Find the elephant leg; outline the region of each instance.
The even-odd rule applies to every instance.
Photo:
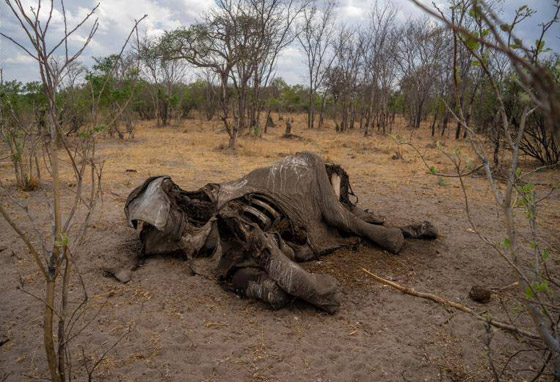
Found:
[[[280,288],[277,283],[273,280],[264,272],[255,268],[241,268],[235,272],[232,278],[232,283],[235,291],[248,297],[257,299],[269,304],[274,310],[279,309],[286,305],[289,300],[289,295]]]
[[[291,295],[298,297],[331,314],[337,312],[339,308],[340,289],[335,278],[329,275],[313,274],[309,273],[287,257],[277,246],[267,246],[268,252],[261,257],[260,265],[270,278],[275,281],[282,290]]]
[[[340,290],[336,279],[327,275],[311,274],[302,268],[288,257],[292,253],[285,248],[286,252],[282,251],[279,241],[276,234],[263,232],[257,225],[243,221],[234,215],[223,212],[219,216],[220,235],[223,240],[230,238],[234,247],[240,248],[243,256],[235,261],[239,264],[250,261],[268,276],[269,282],[264,275],[250,271],[244,271],[237,275],[237,282],[240,291],[266,301],[272,301],[279,306],[283,301],[282,294],[276,289],[276,285],[286,294],[298,297],[327,312],[334,313],[338,311]],[[237,270],[234,274],[241,272]],[[269,298],[271,292],[273,297]]]
[[[354,215],[355,215],[362,220],[368,223],[378,225],[383,225],[384,223],[384,219],[378,216],[367,210],[364,210],[356,206],[349,207],[349,209]]]
[[[337,202],[336,204],[332,203],[325,205],[322,209],[323,218],[328,225],[342,231],[354,234],[367,239],[387,250],[395,254],[399,252],[404,243],[404,239],[402,231],[397,228],[387,228],[383,226],[368,223],[360,219]]]

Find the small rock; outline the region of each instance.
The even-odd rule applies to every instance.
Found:
[[[490,302],[492,292],[488,289],[480,286],[473,286],[470,291],[469,293],[469,297],[474,301],[483,304]]]
[[[126,283],[130,281],[132,275],[132,271],[128,269],[112,268],[105,268],[104,270],[106,278],[107,277],[113,277],[122,283]]]

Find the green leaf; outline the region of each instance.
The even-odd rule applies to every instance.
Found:
[[[505,238],[503,244],[506,249],[512,248],[511,247],[511,242],[509,238]]]
[[[533,249],[537,248],[536,247],[536,243],[533,241],[530,242],[530,247]]]
[[[62,234],[61,240],[59,240],[55,241],[55,245],[60,248],[60,247],[64,247],[68,245],[68,238],[66,234]]]
[[[520,187],[520,189],[523,195],[523,196],[527,198],[532,197],[532,194],[535,188],[535,185],[533,184],[528,183]]]
[[[478,50],[479,46],[479,45],[478,41],[472,38],[468,37],[467,36],[466,43],[468,49],[473,51]]]
[[[535,296],[535,295],[532,289],[528,286],[527,286],[524,293],[525,298],[529,299],[533,299]]]
[[[519,96],[520,101],[524,103],[525,104],[531,104],[532,102],[532,100],[529,94],[525,93],[521,93]]]
[[[548,289],[548,280],[544,280],[540,283],[536,283],[534,284],[534,288],[539,292],[546,292]]]
[[[541,255],[544,260],[548,259],[550,255],[548,250],[543,250]]]
[[[502,24],[501,26],[500,24],[500,29],[505,32],[510,32],[512,30],[512,26],[508,24]]]
[[[430,166],[429,170],[432,175],[435,175],[436,171],[436,170],[434,166]]]
[[[481,10],[479,6],[475,5],[469,10],[469,16],[473,18],[477,18],[480,17],[480,12]]]
[[[94,130],[96,131],[94,132],[101,132],[107,129],[107,126],[105,124],[101,124],[97,126],[96,126]]]

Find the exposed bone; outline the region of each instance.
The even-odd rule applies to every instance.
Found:
[[[341,177],[337,174],[332,174],[330,179],[331,183],[331,184],[336,195],[338,200],[340,200],[340,195]]]
[[[273,220],[276,220],[280,218],[280,213],[278,212],[271,206],[265,202],[255,197],[251,199],[251,203],[253,204],[261,207],[271,214],[273,218]]]
[[[251,206],[244,206],[243,211],[245,212],[244,213],[252,215],[258,219],[262,228],[266,230],[267,229],[271,226],[271,220],[266,215],[255,208]]]

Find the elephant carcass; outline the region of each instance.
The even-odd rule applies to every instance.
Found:
[[[205,257],[211,259],[215,276],[237,292],[266,301],[274,307],[279,307],[289,300],[289,296],[295,296],[331,313],[338,309],[339,286],[332,276],[310,274],[301,268],[296,262],[309,260],[338,248],[355,243],[357,238],[366,239],[395,254],[402,248],[404,240],[402,229],[381,227],[372,215],[358,208],[349,198],[351,190],[347,174],[340,166],[325,163],[317,154],[304,152],[286,158],[271,166],[257,169],[237,180],[220,184],[210,183],[198,190],[190,192],[181,189],[167,176],[151,177],[131,193],[126,203],[125,212],[130,225],[136,229],[138,220],[143,223],[140,238],[142,245],[142,256],[180,251],[190,258]],[[407,236],[429,232],[433,227],[429,224],[418,230],[407,229]]]

